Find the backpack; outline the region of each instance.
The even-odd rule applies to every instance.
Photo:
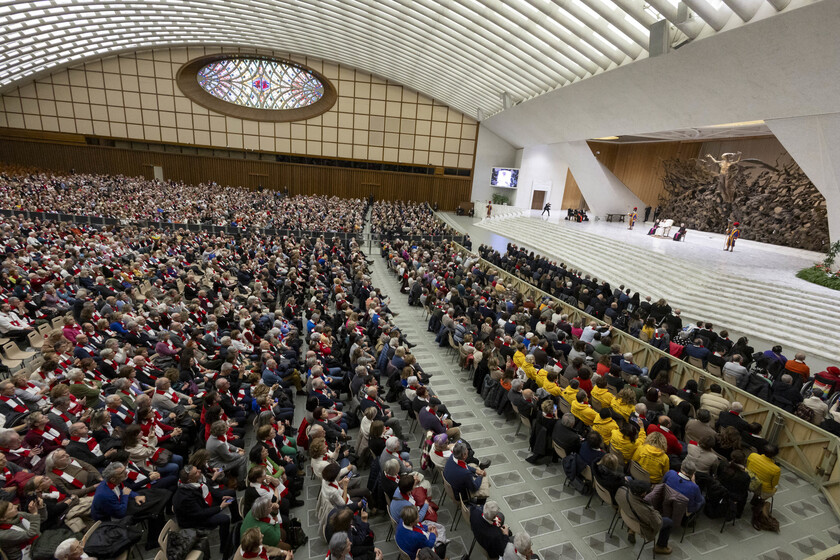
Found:
[[[711,480],[706,492],[706,502],[704,510],[706,515],[712,519],[716,519],[724,517],[729,513],[730,505],[730,498],[728,490],[722,484],[715,480]]]
[[[795,409],[794,414],[798,417],[808,422],[813,422],[814,416],[814,411],[803,403],[799,403]]]
[[[206,559],[210,557],[209,540],[207,535],[194,529],[181,529],[177,531],[170,532],[167,538],[166,556],[168,560],[184,560],[191,550],[201,550],[204,554]]]
[[[759,531],[769,531],[779,533],[780,529],[779,521],[770,514],[770,504],[763,499],[758,498],[753,502],[752,515],[752,524],[753,528]]]
[[[84,547],[85,553],[98,559],[116,558],[140,541],[143,534],[141,530],[134,525],[131,516],[115,521],[102,522],[100,526],[90,535]]]

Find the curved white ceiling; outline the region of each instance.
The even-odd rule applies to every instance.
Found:
[[[474,117],[493,114],[512,104],[647,56],[649,25],[664,18],[671,22],[673,43],[703,37],[818,0],[430,0],[38,0],[34,1],[0,0],[0,90],[60,66],[129,49],[198,44],[237,45],[295,52],[345,64],[397,81]]]

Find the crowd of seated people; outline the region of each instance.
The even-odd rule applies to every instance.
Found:
[[[420,203],[400,201],[388,201],[378,200],[373,204],[371,216],[371,232],[386,234],[390,236],[396,235],[423,236],[447,236],[451,238],[456,232],[435,216],[432,206],[427,203]]]
[[[493,269],[479,266],[477,257],[460,254],[447,245],[424,243],[414,248],[398,240],[382,244],[382,255],[397,274],[406,268],[412,282],[423,286],[418,303],[430,310],[429,329],[473,359],[460,362],[475,368],[473,383],[486,405],[501,414],[513,410],[529,421],[530,463],[564,460],[563,469],[583,489],[587,483],[582,474],[588,469],[619,503],[636,505],[646,493],[654,492],[656,507],[644,514],[645,540],[656,540],[657,553],[667,553],[670,529],[683,521],[663,518],[662,511],[670,511],[672,500],[684,505],[687,522],[703,508],[711,517],[739,518],[752,495],[754,515],[773,524],[763,504],[778,488],[780,469],[774,459],[779,450],[761,437],[762,426],[741,418],[742,404],[724,399],[720,385],[713,384],[702,394],[693,380],[680,389],[669,384],[668,367],[649,372],[633,363],[632,353],[624,353],[611,337],[612,327],[598,327],[596,322],[581,329],[546,301],[531,299],[506,287]]]
[[[148,548],[153,548],[167,518],[175,519],[180,528],[217,529],[222,557],[262,555],[292,558],[290,551],[307,542],[293,511],[302,505],[303,460],[311,457],[313,470],[323,481],[316,510],[324,528],[333,517],[332,531],[356,540],[371,560],[382,557],[362,524],[348,523],[343,510],[359,511],[374,506],[374,495],[361,485],[348,430],[359,423],[344,405],[354,393],[372,413],[369,431],[385,443],[370,442],[384,460],[400,456],[401,470],[425,481],[400,453],[402,430],[375,389],[397,357],[405,364],[395,382],[414,368],[423,373],[405,351],[410,345],[395,328],[386,302],[367,276],[369,263],[354,241],[287,237],[274,239],[247,233],[237,237],[152,230],[129,225],[105,229],[10,218],[2,223],[4,258],[2,263],[0,333],[28,355],[16,361],[3,358],[12,375],[0,382],[0,513],[7,527],[0,530],[0,545],[10,560],[28,557],[32,542],[46,532],[66,527],[81,533],[94,522],[129,518],[144,525]],[[300,426],[293,425],[295,408],[306,404]],[[233,530],[242,537],[242,546],[234,550]],[[380,496],[378,470],[374,487]]]
[[[614,289],[609,284],[522,249],[510,243],[504,255],[483,244],[478,251],[481,257],[499,268],[526,280],[552,296],[573,305],[582,304],[586,312],[618,329],[654,346],[671,355],[715,371],[727,381],[748,392],[835,433],[840,435],[840,415],[837,411],[837,399],[829,400],[840,386],[840,369],[833,367],[815,374],[811,372],[803,353],[798,353],[790,360],[785,357],[780,345],[763,352],[756,352],[746,336],[732,341],[726,329],[716,331],[712,322],[698,321],[694,324],[683,324],[680,309],[673,309],[663,298],[653,303],[650,295],[644,298],[622,285]],[[588,326],[574,322],[565,334],[577,337],[588,345],[579,350],[573,348],[570,358],[580,357],[597,362],[605,352],[601,349],[606,333],[596,332],[598,323]],[[553,332],[563,320],[559,304],[550,318],[533,311],[527,319],[529,329],[540,334],[551,322]]]
[[[239,187],[226,187],[215,183],[191,185],[173,181],[162,181],[116,175],[72,174],[60,175],[43,172],[22,173],[9,170],[0,174],[0,209],[38,211],[119,219],[124,223],[143,220],[162,222],[219,225],[235,225],[243,227],[285,229],[311,231],[358,232],[362,230],[368,204],[367,200],[320,196],[284,196],[280,190],[251,190]]]

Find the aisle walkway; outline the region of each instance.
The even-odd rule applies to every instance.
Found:
[[[619,528],[612,537],[605,535],[613,512],[610,507],[602,505],[597,497],[593,499],[591,509],[585,509],[587,499],[563,484],[564,478],[560,465],[533,466],[523,460],[529,454],[526,434],[514,435],[518,423],[500,417],[492,410],[486,409],[469,381],[467,372],[462,372],[455,361],[434,344],[434,336],[427,332],[422,309],[407,306],[407,297],[399,292],[397,280],[388,271],[384,262],[377,254],[370,257],[374,262],[372,276],[374,285],[391,297],[391,308],[400,314],[395,321],[417,347],[412,350],[424,370],[435,373],[430,384],[460,423],[464,437],[472,444],[478,457],[490,459],[491,498],[499,502],[514,533],[525,529],[534,539],[534,549],[545,560],[597,558],[607,560],[635,558],[639,543],[632,554],[625,532]],[[670,542],[674,552],[669,558],[709,558],[715,560],[742,560],[747,557],[774,560],[803,558],[814,551],[822,550],[838,542],[840,534],[836,519],[817,490],[794,475],[783,471],[780,493],[776,496],[774,513],[782,525],[781,534],[760,533],[752,529],[746,517],[720,535],[718,522],[701,517],[695,534],[687,534],[683,543],[679,543],[680,531],[676,531]],[[455,535],[456,544],[448,553],[449,559],[456,560],[463,554],[459,549],[461,542],[469,546],[472,539],[463,522]],[[378,517],[377,538],[387,557],[394,550],[392,542],[384,546],[387,525]],[[441,508],[448,527],[453,505],[448,500]],[[324,547],[310,544],[312,558],[323,557]],[[439,496],[441,486],[438,482],[435,496]],[[315,497],[317,490],[310,490],[308,496]],[[474,552],[472,556],[475,560],[484,560]]]

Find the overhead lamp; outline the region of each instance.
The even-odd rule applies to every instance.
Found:
[[[727,128],[734,127],[751,126],[760,125],[766,122],[762,120],[755,120],[753,121],[749,121],[711,125],[707,128]]]

